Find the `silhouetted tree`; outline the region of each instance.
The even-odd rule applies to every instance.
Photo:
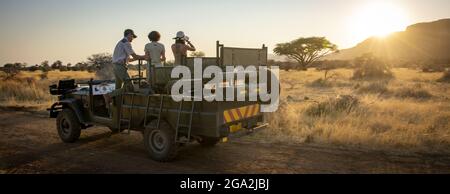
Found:
[[[89,68],[89,71],[95,71],[96,73],[96,77],[99,79],[113,79],[114,77],[112,66],[112,55],[108,53],[101,53],[99,54],[95,54],[89,57],[88,58],[88,63],[90,67],[93,67],[93,69]]]
[[[53,70],[60,69],[62,67],[63,63],[59,60],[55,61],[51,66],[51,67]]]
[[[69,70],[68,67],[63,65],[64,66],[62,66],[58,69],[62,72],[63,71],[68,71]]]
[[[47,72],[51,70],[50,64],[49,66],[49,61],[45,61],[41,62],[40,68],[42,70],[40,71]]]
[[[33,65],[35,66],[31,66],[27,69],[32,72],[39,70],[39,65],[37,64]]]
[[[302,70],[306,70],[312,63],[329,54],[333,52],[337,52],[338,50],[336,45],[332,43],[324,37],[310,37],[308,38],[300,38],[290,42],[277,44],[275,50],[274,48],[274,53],[281,56],[285,56],[298,62],[299,68]]]
[[[85,71],[87,70],[89,65],[86,63],[82,62],[78,62],[78,64],[77,62],[73,68],[74,71]]]
[[[2,69],[5,73],[6,74],[5,79],[12,79],[16,77],[20,72],[20,71],[23,67],[23,64],[19,63],[8,63],[7,65],[6,63]]]
[[[112,63],[112,55],[108,53],[101,53],[99,54],[95,54],[90,56],[87,60],[89,65],[94,67],[98,69],[100,69],[104,67],[106,65],[111,65]]]

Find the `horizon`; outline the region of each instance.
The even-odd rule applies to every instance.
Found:
[[[227,46],[258,48],[264,44],[269,47],[270,54],[277,43],[288,42],[300,37],[323,36],[338,45],[339,49],[351,48],[371,36],[385,36],[392,32],[403,31],[410,25],[450,18],[448,11],[450,1],[436,0],[425,2],[414,0],[374,1],[341,0],[330,2],[325,0],[315,1],[310,0],[296,1],[287,0],[281,1],[241,1],[213,2],[201,0],[182,4],[173,0],[159,3],[157,8],[150,8],[151,2],[137,0],[132,2],[109,1],[99,0],[94,2],[82,0],[76,2],[47,0],[37,2],[28,0],[7,0],[0,2],[0,23],[3,27],[0,38],[0,64],[20,62],[30,65],[39,64],[47,59],[50,63],[60,59],[64,64],[82,62],[90,55],[100,53],[112,53],[116,43],[122,38],[123,29],[132,28],[139,37],[132,44],[137,54],[143,54],[144,45],[148,43],[147,34],[154,29],[162,34],[161,43],[165,44],[167,60],[173,59],[170,47],[176,32],[182,30],[189,36],[198,50],[209,56],[215,56],[215,41],[218,40]]]

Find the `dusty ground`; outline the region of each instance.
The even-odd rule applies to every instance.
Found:
[[[110,135],[109,129],[98,127],[82,132],[81,140],[74,144],[64,144],[59,139],[55,127],[55,120],[42,113],[38,113],[11,111],[0,111],[0,173],[450,173],[450,155],[372,151],[310,144],[270,144],[261,142],[248,137],[221,144],[214,148],[210,149],[203,148],[196,144],[185,146],[180,150],[178,159],[171,163],[161,163],[155,162],[148,158],[144,149],[140,133]]]

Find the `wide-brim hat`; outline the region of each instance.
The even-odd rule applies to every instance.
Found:
[[[179,33],[178,31],[175,38],[172,39],[183,40],[189,40],[189,36],[188,38],[183,31],[179,31]]]

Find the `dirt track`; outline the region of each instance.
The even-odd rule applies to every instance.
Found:
[[[389,153],[306,144],[294,145],[259,143],[251,138],[245,138],[218,145],[217,147],[209,149],[203,148],[196,144],[185,146],[180,150],[178,159],[171,163],[161,163],[155,162],[148,158],[143,147],[141,133],[111,135],[108,129],[97,127],[82,132],[81,140],[74,144],[65,144],[60,141],[55,128],[55,121],[42,114],[8,111],[0,111],[0,173],[450,173],[450,155],[410,154]]]

